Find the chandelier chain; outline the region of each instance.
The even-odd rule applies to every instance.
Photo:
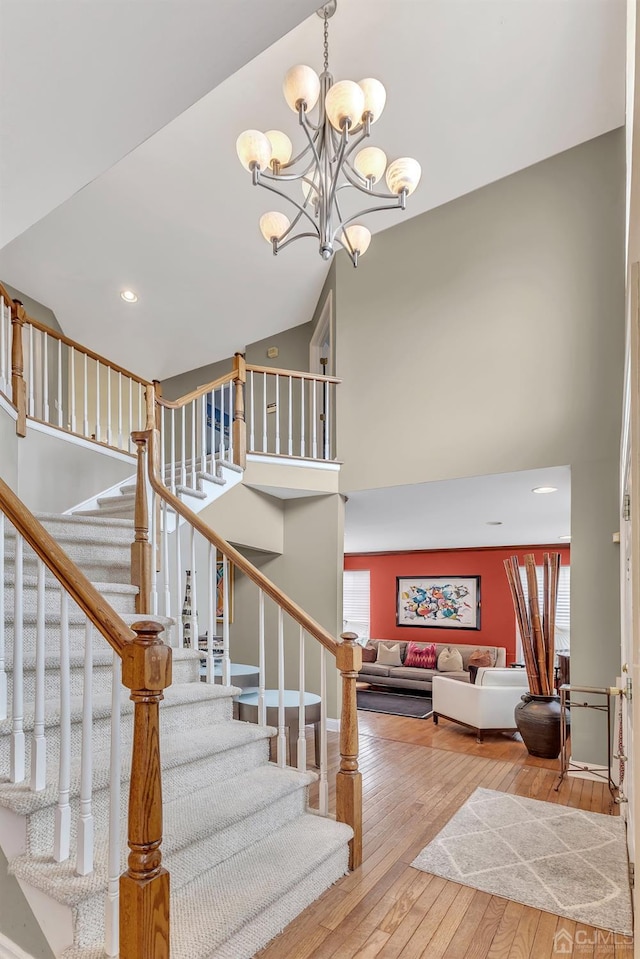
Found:
[[[328,40],[328,11],[326,5],[324,8],[324,72],[327,73],[328,71],[329,45]]]

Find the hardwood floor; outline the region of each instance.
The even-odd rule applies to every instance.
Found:
[[[415,870],[409,865],[421,849],[435,836],[478,785],[603,813],[617,814],[605,784],[570,777],[556,793],[557,763],[529,757],[520,740],[505,734],[488,735],[484,744],[477,744],[473,733],[445,720],[437,728],[429,721],[360,712],[360,753],[364,798],[364,865],[335,884],[259,954],[260,959],[456,959],[556,959],[568,956],[578,959],[633,959],[632,941]],[[330,734],[331,781],[337,760],[337,734]],[[568,934],[554,951],[555,936],[564,929]]]

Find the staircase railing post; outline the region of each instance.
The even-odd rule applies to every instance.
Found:
[[[362,863],[362,778],[358,765],[358,731],[356,685],[358,673],[362,665],[362,649],[356,642],[357,636],[353,633],[343,633],[342,642],[336,652],[336,664],[342,676],[342,704],[340,730],[340,767],[336,777],[336,819],[353,827],[354,835],[349,845],[349,869],[354,870]]]
[[[26,437],[26,421],[27,399],[26,383],[24,379],[23,330],[25,319],[25,312],[21,302],[17,300],[12,302],[11,313],[12,335],[12,401],[17,410],[16,432],[18,436]]]
[[[169,959],[170,952],[169,939],[169,873],[162,866],[162,790],[159,736],[159,704],[163,697],[163,690],[171,684],[171,649],[157,638],[163,627],[156,623],[143,621],[131,626],[137,637],[124,650],[122,661],[122,683],[132,691],[130,697],[134,704],[134,720],[128,820],[129,869],[120,877],[120,959]]]
[[[149,518],[145,461],[147,450],[146,432],[133,431],[132,437],[137,447],[137,472],[134,517],[135,539],[131,546],[131,584],[137,586],[139,591],[136,597],[136,612],[143,615],[151,613],[151,593],[153,552],[152,545],[149,541]]]
[[[233,419],[233,434],[234,460],[235,464],[244,468],[246,464],[246,450],[247,446],[246,439],[245,402],[246,366],[244,355],[236,352],[234,360],[235,375],[234,379],[235,387],[235,401]]]

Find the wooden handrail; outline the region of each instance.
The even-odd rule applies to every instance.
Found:
[[[341,645],[335,638],[283,592],[235,548],[211,529],[205,522],[163,484],[158,468],[159,456],[159,433],[155,429],[131,433],[134,440],[138,445],[142,441],[148,444],[148,476],[152,488],[177,514],[181,516],[212,545],[226,556],[230,561],[298,623],[304,630],[335,656]]]
[[[4,481],[0,478],[0,508],[21,535],[116,652],[122,657],[125,649],[135,638],[135,634],[115,612],[91,583],[70,559],[48,532]]]
[[[30,316],[24,311],[23,323],[30,325],[51,337],[64,343],[78,352],[84,354],[105,366],[143,385],[147,386],[150,382],[121,366],[93,351],[43,323]],[[11,304],[18,303],[8,293],[5,287],[0,282],[0,295],[4,297],[5,301]]]
[[[207,393],[234,380],[237,373],[233,370],[228,373],[211,382],[196,389],[174,401],[171,401],[156,393],[156,403],[170,409],[178,409]]]
[[[247,364],[246,367],[247,372],[252,372],[279,375],[296,379],[307,379],[335,384],[339,384],[343,381],[337,377],[307,372],[267,367]]]

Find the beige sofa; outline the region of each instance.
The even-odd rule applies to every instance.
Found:
[[[364,662],[358,676],[359,681],[366,682],[378,686],[414,689],[431,692],[433,676],[438,675],[465,682],[469,682],[470,675],[468,667],[470,657],[474,650],[489,651],[494,658],[494,667],[506,667],[506,649],[502,647],[450,643],[436,643],[436,657],[446,648],[457,649],[461,652],[463,661],[463,671],[441,673],[436,669],[399,666],[389,666]],[[396,640],[370,640],[371,646],[381,643],[388,647],[399,645],[401,660],[404,664],[408,642]]]

